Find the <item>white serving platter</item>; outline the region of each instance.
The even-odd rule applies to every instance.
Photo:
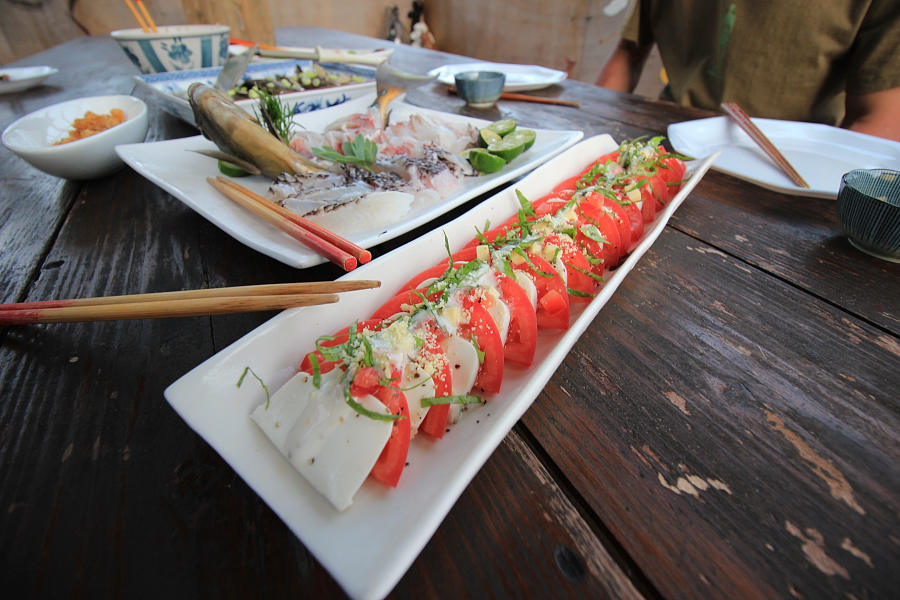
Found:
[[[4,81],[0,81],[0,95],[21,91],[34,87],[40,84],[49,77],[58,72],[58,68],[47,66],[35,66],[31,67],[26,67],[10,68],[0,67],[0,74],[8,75],[8,79]]]
[[[213,85],[221,70],[221,66],[201,69],[138,75],[134,77],[138,88],[143,90],[149,103],[191,124],[196,125],[186,93],[191,84],[198,83]],[[334,106],[373,92],[375,88],[374,69],[370,67],[346,65],[327,64],[322,66],[332,72],[348,73],[359,76],[363,81],[337,87],[323,88],[283,94],[279,96],[282,102],[295,106],[295,112],[301,114]],[[308,60],[290,60],[286,61],[252,63],[244,72],[244,78],[261,79],[266,77],[292,73],[297,65],[304,67],[313,63]],[[257,101],[251,99],[237,100],[238,105],[251,113]]]
[[[769,189],[797,196],[836,198],[842,175],[854,169],[882,167],[900,169],[900,143],[848,130],[821,124],[754,118],[754,122],[782,153],[811,187],[807,189],[795,185],[741,129],[726,117],[714,117],[672,124],[667,129],[668,138],[677,152],[691,156],[704,156],[718,151],[722,152],[712,168]]]
[[[302,478],[248,417],[255,407],[266,401],[263,389],[253,381],[236,388],[237,380],[248,366],[274,391],[289,379],[318,336],[333,333],[354,320],[367,317],[412,276],[445,257],[444,235],[454,251],[470,240],[486,220],[499,225],[519,209],[516,188],[533,200],[551,191],[557,183],[578,173],[593,160],[618,147],[608,134],[587,139],[453,221],[345,275],[342,279],[380,279],[380,289],[342,295],[340,306],[299,308],[282,312],[177,380],[165,392],[165,397],[187,424],[206,440],[265,501],[352,598],[377,599],[387,595],[415,559],[473,477],[536,398],[568,352],[665,227],[666,223],[709,168],[712,156],[689,167],[690,179],[678,195],[645,231],[644,238],[622,265],[610,274],[597,297],[574,310],[570,328],[564,332],[540,332],[534,364],[528,369],[506,366],[502,391],[483,406],[468,410],[441,440],[433,442],[420,435],[411,442],[407,468],[395,490],[368,480],[357,494],[353,506],[339,513]],[[378,552],[371,552],[371,541],[377,540]]]
[[[117,150],[125,162],[138,172],[189,206],[236,239],[262,253],[291,266],[305,268],[325,262],[323,257],[306,248],[289,235],[246,211],[223,196],[207,183],[206,177],[220,175],[216,161],[191,151],[198,149],[214,149],[215,145],[201,136],[159,142],[118,146]],[[435,218],[463,203],[533,169],[584,137],[581,131],[537,129],[534,145],[499,171],[492,174],[465,178],[459,188],[450,196],[408,213],[389,226],[362,231],[334,230],[361,246],[368,248],[391,239]],[[295,116],[295,122],[310,130],[321,131],[326,125],[343,116],[364,110],[374,98],[374,94],[328,109]],[[392,107],[392,121],[401,120],[411,113],[437,114],[446,119],[484,126],[488,121],[433,111],[398,102]],[[261,176],[242,178],[239,183],[264,196],[271,181]]]
[[[439,82],[449,85],[455,85],[455,75],[460,72],[471,71],[491,71],[502,72],[506,76],[505,91],[515,92],[541,89],[565,80],[567,76],[566,72],[535,65],[530,65],[484,62],[472,62],[447,65],[429,71],[429,75],[436,76]]]

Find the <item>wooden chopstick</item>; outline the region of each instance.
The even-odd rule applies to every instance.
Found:
[[[302,217],[280,206],[247,188],[227,178],[219,176],[215,180],[220,185],[215,187],[230,198],[235,199],[224,191],[222,186],[231,189],[235,195],[242,196],[246,199],[276,214],[281,219],[287,221],[345,253],[350,255],[360,264],[364,264],[370,261],[372,256],[370,251],[357,245],[333,232]]]
[[[552,98],[509,92],[501,92],[500,99],[540,103],[554,105],[558,105],[574,107],[580,107],[580,102],[562,99]],[[448,87],[448,92],[455,94],[457,89],[453,84]]]
[[[147,23],[153,32],[159,32],[156,25],[142,1],[143,0],[134,0],[134,1],[138,7]]]
[[[268,44],[258,43],[247,40],[236,38],[230,37],[229,40],[230,44],[252,47],[257,44],[260,50],[280,50],[281,47]]]
[[[21,324],[178,317],[273,310],[338,302],[338,293],[380,287],[380,281],[358,280],[357,281],[311,282],[246,286],[89,298],[0,304],[0,325]]]
[[[254,296],[265,296],[311,294],[335,294],[350,291],[376,288],[380,286],[380,282],[375,280],[345,280],[347,281],[303,282],[276,284],[266,284],[230,287],[110,296],[0,304],[0,312],[14,310],[26,310],[80,306],[92,306],[144,302],[159,302],[191,299]]]
[[[736,103],[722,103],[721,107],[777,165],[798,187],[809,188],[809,185],[761,130],[756,126],[748,115]]]
[[[200,298],[166,301],[139,302],[101,305],[75,306],[52,308],[0,310],[0,325],[137,319],[196,316],[274,310],[303,306],[317,305],[338,302],[337,294],[278,294],[280,295]]]
[[[145,33],[149,33],[150,29],[144,20],[141,15],[135,7],[132,0],[125,0],[125,2],[142,29]]]

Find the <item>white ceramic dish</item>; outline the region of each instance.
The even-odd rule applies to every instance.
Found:
[[[724,116],[671,124],[668,128],[668,138],[676,151],[691,156],[704,156],[717,151],[722,151],[713,168],[769,189],[793,195],[824,198],[836,198],[842,175],[852,170],[862,168],[900,168],[900,143],[826,125],[766,119],[752,120],[784,155],[810,186],[807,190],[796,186],[738,126]]]
[[[303,355],[312,349],[316,336],[332,333],[357,318],[365,318],[411,276],[445,257],[444,234],[454,250],[462,247],[487,220],[499,224],[519,208],[515,188],[530,198],[541,197],[560,181],[574,175],[595,158],[617,147],[611,136],[603,135],[584,141],[455,220],[362,267],[343,278],[382,280],[381,289],[342,295],[339,308],[315,307],[285,311],[186,374],[167,389],[164,395],[179,415],[235,469],[281,518],[351,597],[376,599],[385,596],[400,579],[477,472],[537,396],[565,356],[634,266],[662,231],[668,220],[710,166],[712,158],[692,167],[690,181],[650,227],[633,253],[609,276],[598,297],[574,312],[570,329],[559,333],[540,332],[534,365],[528,369],[506,367],[502,391],[485,405],[468,411],[443,439],[434,443],[419,435],[411,445],[408,464],[396,489],[388,489],[368,480],[357,494],[353,506],[339,513],[302,478],[248,417],[253,409],[266,400],[261,386],[247,383],[237,389],[236,382],[248,365],[274,391],[291,376]],[[379,552],[371,552],[371,540],[377,540]]]
[[[129,60],[144,73],[158,73],[220,66],[224,64],[227,58],[230,28],[226,25],[210,24],[158,26],[157,31],[144,31],[139,28],[135,28],[112,31],[109,35],[117,41]]]
[[[145,102],[131,96],[121,95],[110,95],[75,99],[47,107],[26,115],[9,125],[2,134],[2,143],[20,157],[35,167],[49,174],[67,179],[82,180],[104,176],[122,167],[123,163],[115,149],[116,145],[140,142],[145,138],[148,128],[148,111]],[[75,119],[83,117],[88,110],[98,114],[108,114],[114,107],[124,111],[126,120],[122,123],[92,136],[57,146],[52,144],[67,137]]]
[[[456,73],[468,71],[493,71],[502,72],[506,76],[505,91],[515,92],[541,89],[562,82],[568,77],[564,71],[555,70],[535,65],[529,65],[481,62],[446,65],[429,71],[429,75],[436,76],[439,82],[449,85],[454,85]]]
[[[221,195],[206,182],[206,177],[219,175],[216,161],[191,151],[202,148],[214,149],[214,145],[201,136],[175,140],[119,147],[118,152],[131,167],[179,199],[238,240],[260,252],[291,266],[303,268],[322,263],[325,259],[305,247],[285,233],[250,214]],[[470,199],[527,172],[575,143],[584,136],[581,131],[538,130],[534,145],[498,172],[488,175],[465,178],[455,194],[405,215],[390,227],[351,232],[335,228],[336,232],[364,247],[370,247],[395,237],[431,220]],[[332,108],[296,116],[295,121],[308,129],[319,131],[339,117],[364,110],[374,98],[374,94]],[[442,118],[484,125],[487,121],[432,111],[397,102],[392,109],[392,119],[401,120],[413,112],[439,114]],[[239,183],[265,196],[270,181],[262,176],[242,178]]]
[[[146,92],[149,101],[163,110],[187,122],[195,125],[194,116],[186,95],[187,89],[196,82],[213,85],[221,71],[221,67],[165,73],[149,74],[134,76],[138,87]],[[299,114],[334,106],[373,92],[375,88],[374,69],[369,67],[325,64],[328,70],[356,75],[364,80],[360,82],[338,87],[311,90],[280,95],[281,101],[291,105],[296,105],[295,112]],[[245,72],[245,78],[258,79],[293,72],[297,65],[303,67],[312,64],[307,60],[289,60],[291,61],[265,62],[249,65]],[[252,100],[240,100],[236,103],[251,113],[258,101]]]
[[[8,79],[4,81],[0,81],[0,95],[10,93],[21,91],[34,87],[40,84],[50,76],[58,72],[57,68],[46,66],[35,66],[29,67],[8,68],[0,67],[0,75],[7,75]]]

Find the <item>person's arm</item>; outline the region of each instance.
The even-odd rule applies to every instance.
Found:
[[[642,46],[633,41],[622,38],[614,51],[604,66],[597,80],[596,85],[619,91],[633,92],[636,87],[645,63],[649,55],[652,45]]]
[[[841,127],[856,131],[893,140],[900,141],[900,87],[877,92],[862,94],[847,93],[845,103],[846,113]]]

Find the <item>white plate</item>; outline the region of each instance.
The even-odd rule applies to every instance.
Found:
[[[190,85],[197,82],[213,85],[221,70],[221,66],[201,69],[152,74],[138,75],[134,77],[138,87],[146,92],[148,101],[165,111],[187,122],[195,125],[193,113],[185,94]],[[324,66],[330,71],[354,74],[362,77],[365,81],[332,88],[315,89],[299,92],[284,94],[280,96],[283,102],[296,106],[295,113],[304,113],[331,107],[372,92],[375,88],[374,69],[370,67],[328,64]],[[269,61],[249,65],[245,71],[243,76],[257,79],[280,74],[292,73],[297,65],[303,67],[312,64],[310,60],[291,60],[275,62]],[[258,101],[247,99],[236,102],[250,113]]]
[[[238,240],[260,252],[291,266],[304,268],[325,262],[324,258],[303,246],[292,237],[246,211],[224,197],[206,182],[206,177],[219,175],[216,161],[191,151],[200,148],[214,149],[215,145],[201,136],[151,143],[119,146],[117,150],[124,161],[137,171],[179,199]],[[455,194],[407,214],[390,227],[357,232],[335,231],[358,244],[368,248],[393,238],[431,220],[470,199],[527,172],[575,143],[583,137],[583,132],[538,129],[534,145],[498,172],[488,175],[464,178]],[[374,98],[374,94],[332,108],[296,116],[294,121],[309,129],[319,131],[339,117],[364,110]],[[392,107],[392,119],[401,120],[412,112],[437,114],[446,119],[484,125],[486,121],[424,109],[398,102]],[[264,195],[271,181],[261,176],[242,178],[241,184]]]
[[[540,332],[534,365],[528,369],[506,367],[502,391],[483,406],[469,410],[441,441],[432,442],[419,435],[411,445],[407,466],[396,490],[367,481],[357,494],[353,506],[339,513],[300,476],[249,418],[251,411],[266,400],[262,388],[252,381],[236,387],[237,380],[248,365],[274,391],[292,376],[303,355],[310,351],[317,336],[332,333],[354,320],[367,317],[415,273],[445,257],[444,234],[455,251],[472,238],[476,227],[483,227],[486,220],[499,225],[519,208],[514,188],[535,199],[549,192],[556,183],[574,175],[594,159],[618,146],[608,134],[584,141],[455,220],[357,269],[342,279],[381,279],[382,288],[342,295],[339,309],[325,306],[286,310],[186,374],[165,391],[166,398],[183,419],[233,467],[279,516],[352,598],[383,598],[407,570],[472,478],[539,394],[565,356],[634,266],[662,231],[669,218],[710,166],[711,158],[691,168],[692,176],[680,193],[646,230],[644,238],[621,266],[608,277],[598,297],[574,312],[571,326],[566,332]],[[377,541],[378,552],[371,552],[372,541]]]
[[[721,150],[721,154],[714,164],[713,168],[769,189],[794,195],[824,198],[836,198],[842,175],[854,169],[884,167],[900,169],[900,143],[822,124],[754,118],[754,122],[782,153],[811,187],[807,189],[797,187],[740,128],[726,117],[715,117],[672,124],[668,128],[668,138],[676,151],[691,156],[705,156]]]
[[[8,75],[9,79],[5,81],[0,81],[0,95],[25,90],[38,85],[50,76],[58,72],[57,68],[46,66],[28,67],[12,68],[0,67],[0,74]]]
[[[517,91],[536,90],[564,81],[567,77],[566,72],[535,65],[509,64],[485,62],[473,62],[448,65],[433,69],[428,74],[436,77],[442,83],[449,85],[455,85],[455,74],[462,72],[475,70],[503,72],[506,78],[504,90],[513,92]]]

